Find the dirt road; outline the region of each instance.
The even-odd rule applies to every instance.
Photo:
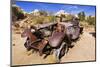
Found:
[[[63,57],[62,56],[61,62],[68,62],[83,61],[91,61],[95,60],[95,39],[92,35],[87,32],[85,32],[79,37],[81,37],[75,44],[74,42],[75,46],[73,48],[69,49],[68,53]],[[38,53],[34,53],[28,56],[28,55],[24,46],[23,45],[25,41],[25,38],[21,38],[20,35],[21,34],[14,34],[13,32],[12,37],[12,41],[13,39],[12,44],[13,42],[12,47],[12,65],[20,65],[35,64],[42,64],[51,62],[55,62],[52,60],[54,58],[51,56],[49,56],[45,59],[43,59],[43,55],[41,58]]]

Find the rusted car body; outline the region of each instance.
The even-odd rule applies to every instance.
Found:
[[[29,45],[29,37],[27,37],[27,39],[24,45],[26,48],[34,49],[39,51],[40,55],[40,56],[44,53],[48,54],[46,55],[51,54],[52,50],[55,49],[56,56],[57,58],[57,62],[60,62],[61,57],[65,55],[65,53],[67,53],[69,48],[70,48],[72,41],[73,40],[77,39],[78,37],[79,39],[79,36],[82,32],[83,31],[83,27],[78,26],[80,25],[75,25],[70,22],[65,23],[67,22],[60,22],[59,24],[63,26],[64,28],[65,29],[61,32],[55,31],[55,26],[56,28],[58,23],[52,23],[46,24],[36,25],[34,26],[38,29],[34,30],[36,31],[31,33],[37,37],[37,39],[36,40],[31,42],[30,46],[25,46],[28,45]],[[45,38],[47,38],[47,43],[45,43]],[[49,47],[49,48],[46,47],[50,46]],[[47,52],[48,51],[50,52]]]

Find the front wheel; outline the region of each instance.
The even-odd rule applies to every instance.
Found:
[[[68,45],[66,45],[65,53],[67,54],[69,49]]]
[[[66,52],[68,52],[69,49],[66,43],[65,42],[61,44],[60,48],[56,49],[55,52],[56,62],[59,63],[60,62],[62,57],[64,56]]]
[[[67,53],[69,49],[67,44],[65,43],[60,51],[59,59],[60,59]]]

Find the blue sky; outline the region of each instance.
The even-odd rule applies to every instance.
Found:
[[[69,13],[73,14],[77,14],[82,11],[84,11],[87,16],[91,15],[94,16],[95,16],[95,8],[97,7],[93,6],[88,6],[84,5],[86,6],[80,5],[76,5],[66,4],[62,4],[48,3],[34,2],[18,1],[16,1],[16,5],[23,9],[24,11],[29,12],[33,11],[35,9],[43,10],[56,13],[56,12],[60,10],[64,10]]]

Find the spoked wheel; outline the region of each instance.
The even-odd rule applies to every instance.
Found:
[[[59,59],[60,59],[68,52],[69,48],[67,44],[65,43],[62,48],[60,52]]]
[[[61,62],[60,61],[59,57],[60,53],[59,49],[54,49],[53,56],[54,54],[55,62],[57,63]]]
[[[65,53],[67,54],[69,49],[68,44],[66,44]]]
[[[24,46],[26,49],[27,47],[27,43],[25,41]]]
[[[27,40],[24,44],[24,45],[28,52],[29,51],[31,50],[31,47],[29,47],[29,44]]]
[[[65,42],[61,44],[60,48],[55,50],[55,55],[57,64],[58,63],[60,63],[61,59],[65,54],[67,52],[68,52],[69,49],[68,48],[67,44]]]

